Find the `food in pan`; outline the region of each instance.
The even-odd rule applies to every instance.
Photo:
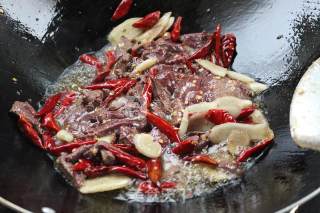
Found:
[[[68,68],[47,90],[44,102],[37,112],[28,102],[16,101],[10,110],[18,116],[18,122],[22,130],[31,142],[54,157],[56,169],[65,177],[68,182],[82,193],[93,193],[121,189],[120,198],[147,201],[166,201],[192,197],[208,191],[218,185],[240,176],[246,168],[246,162],[266,148],[271,143],[274,136],[265,117],[257,104],[251,100],[268,87],[248,76],[231,70],[231,65],[236,53],[236,37],[232,34],[222,34],[220,25],[213,31],[181,35],[182,17],[174,18],[171,12],[162,14],[157,11],[140,18],[131,18],[124,21],[110,32],[108,39],[111,44],[94,53],[81,55],[76,63]]]

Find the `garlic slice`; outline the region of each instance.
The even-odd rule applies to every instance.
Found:
[[[228,112],[233,116],[236,117],[240,114],[241,110],[242,109],[247,107],[252,106],[252,101],[250,100],[241,99],[236,97],[230,96],[224,96],[226,97],[221,97],[216,99],[212,102],[203,102],[186,107],[184,111],[183,110],[183,114],[178,132],[180,137],[183,137],[186,133],[188,129],[189,123],[189,113],[193,113],[206,112],[211,109],[222,109]]]
[[[201,66],[210,71],[212,74],[223,77],[226,76],[226,75],[228,71],[226,68],[219,66],[215,64],[210,61],[202,59],[196,59],[195,61]]]
[[[160,34],[160,36],[162,36],[170,29],[174,22],[175,18],[174,17],[170,17],[170,18],[166,26],[162,31]]]
[[[272,139],[274,136],[273,131],[268,127],[270,126],[266,123],[258,124],[253,124],[233,123],[223,123],[225,124],[218,125],[213,127],[210,131],[209,135],[209,139],[212,143],[217,144],[223,141],[227,140],[228,137],[233,130],[236,130],[245,132],[249,135],[250,141],[253,140],[260,140],[268,138],[268,139]]]
[[[100,142],[112,143],[115,138],[115,134],[111,134],[111,135],[104,136],[97,138],[97,141]]]
[[[227,74],[228,77],[235,80],[238,80],[245,83],[251,83],[256,81],[252,78],[246,75],[236,72],[232,71],[228,71]]]
[[[134,39],[143,33],[143,30],[134,27],[131,25],[141,18],[131,18],[126,20],[125,21],[114,28],[113,29],[109,34],[107,39],[108,39],[111,44],[115,46],[116,45],[120,43],[122,37],[126,37],[127,39],[132,40]]]
[[[79,189],[80,192],[85,194],[90,193],[94,193],[108,191],[114,190],[122,188],[129,186],[131,182],[131,178],[121,175],[105,175],[107,176],[99,177],[92,179],[85,180],[83,184]]]
[[[134,74],[139,75],[143,73],[143,71],[144,71],[151,67],[155,65],[158,61],[156,58],[150,58],[145,60],[139,64],[134,68],[133,73],[136,73]]]
[[[56,135],[56,137],[60,140],[67,142],[72,142],[74,139],[73,135],[69,132],[67,130],[61,129],[63,130],[58,131]]]
[[[170,20],[171,12],[167,12],[160,18],[157,24],[156,24],[150,29],[144,32],[143,34],[135,39],[143,44],[147,43],[152,41],[160,35],[167,26]]]
[[[149,134],[143,133],[139,134],[137,134],[134,136],[134,140],[135,148],[142,154],[150,158],[156,158],[160,156],[161,154],[162,149],[161,145],[157,142],[153,141],[153,136]]]
[[[255,94],[255,95],[259,94],[265,90],[269,88],[268,87],[266,84],[259,83],[257,82],[253,82],[248,84],[249,89],[251,89]]]
[[[250,144],[250,140],[249,136],[246,132],[239,130],[232,130],[230,134],[227,139],[227,147],[228,151],[232,154],[238,154],[239,150],[239,147],[245,147],[249,145]]]

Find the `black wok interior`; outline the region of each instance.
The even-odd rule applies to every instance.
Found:
[[[91,195],[82,195],[66,183],[52,167],[52,161],[41,151],[34,146],[18,131],[15,118],[7,113],[14,100],[30,100],[35,106],[48,84],[56,79],[65,67],[73,63],[81,53],[97,50],[106,44],[105,36],[117,23],[111,22],[110,18],[114,9],[119,1],[103,0],[62,0],[58,3],[53,0],[0,0],[4,14],[0,14],[0,182],[0,196],[5,198],[31,211],[40,212],[42,207],[49,207],[59,212],[194,212],[202,213],[209,212],[272,212],[286,206],[311,192],[320,185],[320,154],[316,152],[300,149],[291,140],[289,130],[289,106],[294,89],[303,73],[313,60],[320,56],[320,1],[316,0],[198,0],[137,0],[128,17],[139,16],[158,9],[162,11],[173,11],[174,15],[183,15],[183,32],[212,31],[216,23],[221,23],[224,32],[235,32],[238,42],[238,54],[233,66],[236,71],[248,73],[271,85],[270,89],[261,96],[268,112],[267,116],[276,135],[275,143],[265,158],[252,167],[238,182],[219,189],[215,193],[178,203],[157,204],[128,203],[112,199],[114,192]],[[320,206],[318,198],[301,207],[298,212],[316,212]],[[0,207],[0,212],[6,212],[5,207]]]

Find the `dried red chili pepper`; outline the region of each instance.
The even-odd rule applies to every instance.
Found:
[[[143,106],[147,111],[150,107],[150,105],[152,101],[152,95],[153,87],[151,78],[148,78],[146,83],[144,87],[142,96],[144,100]]]
[[[166,181],[167,182],[162,182],[160,185],[161,190],[165,189],[174,188],[176,187],[177,183],[176,182],[172,182]]]
[[[47,113],[43,118],[42,121],[42,126],[50,130],[57,132],[61,130],[60,126],[57,123],[52,112]]]
[[[209,55],[214,44],[214,41],[213,36],[210,36],[208,42],[201,48],[192,54],[188,59],[190,61],[197,59],[204,58]]]
[[[268,145],[270,145],[273,141],[269,139],[265,139],[263,140],[254,146],[247,149],[242,152],[237,159],[237,163],[243,162],[245,161],[254,154],[260,152],[265,149]]]
[[[33,144],[41,148],[42,149],[44,148],[43,145],[42,141],[38,133],[33,127],[33,126],[27,119],[27,118],[22,115],[19,115],[19,119],[18,121],[20,124],[26,136],[31,140]]]
[[[158,116],[150,112],[145,112],[147,120],[149,123],[155,126],[172,141],[175,142],[181,142],[180,138],[175,128],[169,123],[165,120]]]
[[[244,108],[239,112],[241,113],[237,116],[236,120],[238,121],[242,121],[246,119],[255,111],[255,107],[253,106],[249,106],[251,107]]]
[[[148,29],[152,27],[159,21],[160,17],[160,11],[157,11],[150,13],[145,16],[142,18],[136,21],[132,26],[136,28]]]
[[[59,93],[58,94],[51,96],[48,98],[46,100],[44,104],[40,110],[35,114],[38,116],[42,116],[52,111],[53,110],[60,99],[62,95],[63,94]]]
[[[133,1],[134,0],[122,0],[118,6],[117,7],[114,13],[113,14],[111,19],[114,21],[115,21],[123,17],[128,14],[128,13],[131,8]]]
[[[116,62],[116,57],[115,52],[110,50],[110,51],[105,52],[105,56],[107,61],[105,66],[104,67],[100,64],[97,65],[97,73],[95,79],[94,78],[93,83],[98,83],[104,81],[105,77],[108,76],[113,66]]]
[[[147,178],[145,174],[139,171],[134,170],[125,166],[106,166],[102,165],[104,166],[99,166],[89,167],[84,170],[84,174],[91,178],[92,178],[104,175],[110,173],[114,172],[137,178],[143,179],[143,180]]]
[[[200,155],[188,156],[183,158],[183,160],[190,161],[194,163],[203,163],[208,164],[213,166],[217,166],[218,164],[219,163],[208,155],[204,154],[198,154]]]
[[[167,181],[165,182],[160,183],[160,186],[158,186],[152,182],[148,181],[144,181],[140,183],[138,187],[138,190],[145,194],[156,194],[160,193],[166,189],[175,188],[177,184],[174,182]]]
[[[160,189],[153,183],[149,181],[144,181],[140,183],[138,187],[138,190],[145,194],[156,194],[160,193]]]
[[[61,145],[50,148],[48,151],[55,155],[59,156],[62,152],[66,152],[68,153],[72,152],[73,149],[86,145],[89,145],[94,144],[98,141],[94,140],[86,140],[84,141],[77,141]]]
[[[175,42],[179,40],[181,32],[181,26],[182,18],[180,15],[176,20],[173,26],[173,28],[171,32],[171,40]]]
[[[100,165],[98,166],[90,166],[86,168],[83,170],[84,174],[88,177],[93,178],[105,175],[109,173],[110,167],[111,166]]]
[[[230,67],[232,61],[235,55],[236,51],[236,38],[234,34],[225,34],[222,38],[222,58],[223,66],[227,68],[228,67]]]
[[[74,172],[75,171],[83,171],[88,168],[93,166],[93,164],[90,160],[84,159],[79,159],[77,163],[74,164],[72,168]]]
[[[152,68],[151,67],[149,71],[149,75],[151,78],[155,78],[158,72],[158,69],[154,66]]]
[[[188,68],[191,72],[193,75],[196,71],[196,70],[193,66],[191,61],[187,59],[185,59],[185,63]]]
[[[84,89],[96,90],[101,89],[110,89],[112,90],[123,85],[127,82],[131,80],[132,79],[124,78],[119,78],[121,79],[116,79],[108,80],[104,82],[90,85],[84,87]]]
[[[108,104],[113,100],[118,97],[122,94],[126,92],[132,87],[136,84],[136,80],[132,79],[128,80],[124,83],[121,85],[117,87],[113,90],[113,94],[111,94],[105,99],[103,104],[106,105]]]
[[[230,122],[231,123],[235,123],[236,121],[233,117],[232,115],[225,111],[221,109],[214,109],[210,110],[206,113],[205,118],[211,122],[217,125]]]
[[[172,151],[174,154],[181,155],[188,154],[194,151],[195,148],[197,143],[196,141],[189,139],[183,141],[182,142],[177,144],[173,149],[172,147]]]
[[[159,158],[155,159],[152,159],[148,160],[146,165],[147,165],[148,176],[151,181],[156,184],[158,183],[161,178],[162,174],[162,166],[161,159]]]
[[[60,101],[60,105],[59,109],[55,112],[54,113],[54,117],[56,117],[64,112],[65,108],[66,109],[72,104],[76,97],[76,93],[72,91],[65,93],[62,97]]]
[[[55,142],[50,132],[48,131],[44,131],[41,136],[42,136],[43,146],[45,150],[49,150],[53,147],[55,146]]]
[[[221,66],[223,65],[221,55],[222,53],[221,52],[222,48],[221,43],[221,26],[219,23],[216,27],[214,34],[213,32],[214,42],[215,40],[214,45],[214,51],[216,63],[217,65]]]
[[[124,166],[111,166],[109,170],[109,172],[114,172],[119,173],[133,177],[143,179],[143,180],[147,179],[147,177],[145,173],[138,171],[132,169]]]
[[[142,159],[125,152],[118,148],[110,144],[101,144],[100,146],[105,149],[111,152],[118,160],[127,165],[133,167],[140,169],[144,169],[146,166],[146,162]]]
[[[101,63],[95,56],[86,54],[82,54],[79,58],[80,61],[82,62],[93,66],[97,66],[98,64],[102,64]]]
[[[133,144],[113,144],[114,147],[115,145],[115,147],[120,149],[125,152],[127,152],[133,154],[139,154],[139,152],[138,152]]]

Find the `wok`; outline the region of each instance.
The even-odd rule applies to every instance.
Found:
[[[141,16],[154,10],[171,11],[184,17],[183,32],[196,32],[204,30],[212,31],[216,23],[221,23],[225,32],[235,32],[238,42],[238,53],[232,69],[250,74],[271,85],[270,89],[260,97],[263,101],[268,112],[267,116],[276,136],[274,145],[265,158],[252,167],[241,179],[208,195],[177,203],[157,204],[129,203],[112,199],[116,191],[91,195],[82,195],[66,183],[63,179],[53,168],[53,163],[45,154],[30,143],[18,131],[15,118],[9,115],[8,111],[14,100],[29,100],[35,105],[40,98],[48,84],[56,79],[63,69],[74,62],[81,53],[99,49],[106,44],[105,36],[117,23],[111,22],[110,17],[118,2],[102,0],[91,1],[62,0],[58,2],[51,0],[0,0],[4,14],[0,14],[0,98],[1,102],[0,125],[0,196],[5,198],[31,211],[40,212],[42,207],[49,207],[58,212],[204,212],[274,212],[307,195],[320,185],[320,154],[312,151],[300,149],[292,142],[289,131],[289,107],[294,88],[305,70],[320,54],[320,2],[316,0],[223,0],[219,1],[205,0],[198,1],[188,0],[138,0],[128,16]],[[320,207],[318,197],[299,208],[297,212],[316,212]],[[0,212],[10,211],[0,206]]]

